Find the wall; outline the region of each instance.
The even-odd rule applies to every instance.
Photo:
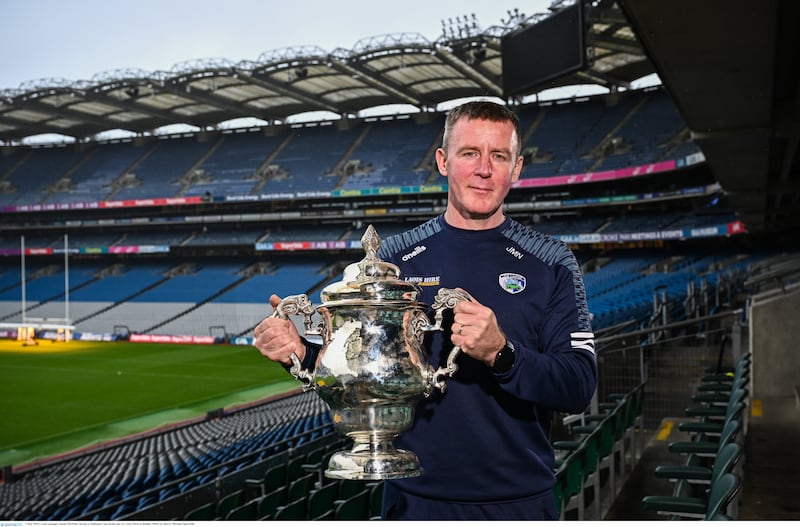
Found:
[[[749,315],[750,325],[750,349],[753,353],[752,382],[753,397],[760,399],[770,397],[793,397],[800,382],[800,350],[797,344],[797,324],[800,319],[800,283],[783,289],[779,289],[754,296]]]

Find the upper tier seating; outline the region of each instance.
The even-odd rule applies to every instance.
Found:
[[[146,199],[172,197],[178,194],[181,188],[180,180],[210,149],[213,145],[208,142],[200,142],[195,138],[188,138],[168,139],[164,138],[159,140],[154,144],[148,145],[149,150],[146,156],[133,167],[130,173],[135,175],[136,180],[130,186],[126,186],[113,195],[113,199],[123,200],[130,199]]]
[[[23,162],[9,168],[0,180],[7,181],[14,193],[0,193],[0,205],[39,204],[49,193],[49,188],[67,174],[69,170],[78,164],[85,154],[70,146],[32,149],[28,155],[23,154]]]
[[[648,164],[663,159],[665,155],[669,153],[669,142],[679,135],[686,125],[668,94],[660,90],[648,93],[643,104],[623,125],[614,135],[620,142],[609,153],[596,170],[604,170]]]
[[[271,242],[304,241],[330,241],[339,240],[343,236],[345,231],[341,225],[335,225],[329,226],[325,225],[309,226],[294,226],[290,225],[284,226],[280,225],[276,225],[268,231],[264,241]]]
[[[248,195],[257,184],[257,171],[269,156],[279,146],[281,138],[276,136],[268,137],[261,133],[246,132],[242,133],[224,134],[218,146],[208,158],[196,169],[197,181],[183,193],[188,196],[209,194],[214,195]]]
[[[280,151],[271,163],[279,167],[279,172],[265,183],[262,193],[321,191],[329,191],[336,187],[341,176],[332,172],[350,147],[355,142],[361,131],[360,125],[347,130],[339,130],[334,126],[328,125],[316,127],[305,127],[292,129],[290,135],[291,139]]]
[[[650,232],[670,228],[681,217],[681,213],[676,211],[665,212],[635,213],[617,217],[611,220],[608,225],[604,228],[604,232],[616,232],[620,233],[635,232]]]
[[[360,169],[356,167],[356,172],[350,175],[342,186],[343,189],[371,188],[385,186],[419,185],[425,183],[434,167],[432,162],[419,167],[428,150],[441,133],[441,123],[437,121],[427,124],[417,124],[412,119],[372,122],[367,135],[350,156],[350,160],[358,160]]]
[[[131,143],[120,143],[97,146],[87,153],[76,170],[70,173],[68,177],[70,182],[67,188],[55,192],[46,198],[47,203],[64,203],[89,202],[101,200],[110,195],[114,187],[115,181],[145,153],[147,149],[143,146],[137,146]]]
[[[222,226],[224,227],[206,227],[193,233],[191,237],[184,242],[184,245],[200,246],[203,245],[253,245],[263,237],[265,233],[265,228],[258,227]]]
[[[549,176],[559,174],[575,174],[585,172],[593,162],[592,151],[634,105],[636,99],[628,98],[616,105],[610,107],[600,99],[593,99],[583,102],[553,106],[541,107],[539,111],[543,112],[539,123],[528,140],[524,144],[524,150],[535,149],[537,153],[532,162],[523,170],[522,178]]]
[[[199,134],[191,137],[162,137],[152,140],[47,148],[15,147],[0,154],[0,205],[53,204],[192,196],[216,197],[359,189],[444,182],[436,177],[432,147],[439,146],[443,115],[433,113],[428,123],[416,116],[360,120],[345,124],[331,122],[270,128],[265,131],[243,131]],[[521,178],[530,178],[565,175],[643,164],[667,158],[676,159],[697,152],[697,146],[681,134],[684,124],[665,90],[653,90],[621,97],[612,104],[607,97],[522,107],[518,110],[526,159]]]

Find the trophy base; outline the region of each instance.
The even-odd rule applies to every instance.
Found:
[[[336,479],[361,480],[378,480],[407,478],[420,476],[423,472],[418,457],[413,452],[397,449],[385,443],[379,444],[357,444],[349,451],[342,451],[335,453],[331,458],[324,476]]]

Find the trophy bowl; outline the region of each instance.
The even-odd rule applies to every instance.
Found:
[[[322,304],[314,309],[306,295],[286,296],[276,308],[273,316],[305,315],[305,335],[321,335],[322,343],[313,371],[303,370],[299,358],[293,354],[291,373],[302,382],[305,390],[312,389],[329,405],[335,430],[353,439],[353,448],[333,454],[325,473],[328,478],[374,480],[415,477],[423,473],[417,454],[393,446],[393,439],[412,425],[417,403],[436,389],[445,392],[445,377],[456,372],[455,358],[460,350],[456,346],[449,354],[446,365],[434,371],[422,349],[425,332],[440,330],[444,311],[469,298],[463,291],[443,288],[438,291],[433,305],[435,324],[427,316],[428,306],[417,300],[421,294],[420,286],[400,279],[399,267],[376,258],[381,239],[370,224],[362,238],[365,258],[346,267],[341,281],[328,285],[321,293]],[[316,311],[321,317],[321,322],[313,329],[311,318]]]

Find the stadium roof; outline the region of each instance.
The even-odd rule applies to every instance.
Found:
[[[102,73],[87,81],[52,79],[28,82],[17,89],[0,91],[0,143],[15,144],[29,136],[54,133],[85,140],[105,131],[120,129],[147,135],[162,127],[182,123],[209,130],[236,118],[256,118],[271,123],[283,123],[293,115],[324,110],[347,118],[378,105],[405,104],[429,112],[442,103],[466,96],[503,96],[501,38],[508,33],[543,20],[548,13],[526,17],[511,17],[503,25],[480,29],[464,17],[433,42],[413,32],[361,39],[352,50],[339,49],[329,52],[316,47],[285,48],[264,53],[257,60],[234,63],[224,59],[203,59],[177,64],[169,71],[118,70]],[[617,90],[655,71],[672,96],[731,203],[751,232],[783,231],[800,228],[800,215],[794,212],[800,202],[800,87],[796,73],[800,43],[792,23],[800,18],[800,3],[790,0],[706,2],[675,0],[668,2],[643,2],[628,0],[587,0],[587,68],[532,88],[531,95],[550,88],[587,83]],[[554,0],[550,9],[554,12],[574,2]]]
[[[344,117],[357,116],[360,111],[383,105],[410,105],[424,111],[434,111],[439,104],[464,97],[483,96],[503,97],[501,36],[549,17],[551,13],[530,16],[511,16],[505,25],[482,29],[465,17],[443,29],[443,36],[432,42],[416,33],[392,34],[361,39],[352,50],[339,49],[329,52],[317,47],[294,47],[265,52],[254,61],[231,62],[225,59],[201,59],[177,64],[168,71],[118,70],[100,73],[88,81],[47,79],[25,83],[17,89],[0,91],[0,141],[13,144],[29,136],[54,133],[85,141],[102,132],[120,129],[143,135],[168,125],[187,124],[202,129],[212,129],[221,123],[240,118],[255,118],[271,123],[281,123],[291,116],[308,112],[325,111]],[[590,61],[589,68],[537,87],[538,90],[574,84],[598,84],[613,90],[624,86],[654,71],[615,1],[602,1],[587,10],[590,27],[586,40]],[[573,2],[554,1],[550,9],[555,12]]]
[[[695,141],[705,154],[708,165],[725,191],[731,204],[751,232],[796,231],[800,226],[800,126],[800,83],[797,78],[800,61],[800,37],[795,26],[800,17],[800,4],[794,0],[699,2],[695,0],[675,0],[668,2],[647,2],[619,0],[654,64],[658,74],[685,119]]]

